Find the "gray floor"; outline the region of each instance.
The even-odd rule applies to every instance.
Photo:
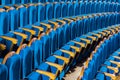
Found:
[[[83,65],[79,64],[76,66],[74,67],[76,68],[74,68],[67,73],[64,78],[66,80],[77,80],[77,79],[80,74],[82,67],[81,66]]]

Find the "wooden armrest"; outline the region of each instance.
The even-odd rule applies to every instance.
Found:
[[[112,56],[115,58],[120,60],[120,57],[116,56]]]
[[[91,42],[90,40],[84,38],[80,38],[80,40],[82,40],[86,42],[88,44],[92,43]]]
[[[116,64],[119,68],[120,66],[120,62],[115,62],[117,61],[110,60],[111,63]]]
[[[62,25],[66,24],[67,23],[63,20],[59,20],[57,19],[55,20],[59,22],[63,24]]]
[[[52,27],[51,26],[50,24],[42,23],[42,22],[39,24],[46,26],[48,29]]]
[[[117,67],[115,68],[116,67],[107,66],[107,68],[112,70],[116,73],[120,72],[119,71]]]
[[[109,77],[113,80],[116,80],[116,76],[113,74],[108,73],[104,72],[104,75]]]
[[[60,49],[60,51],[68,54],[73,58],[75,57],[75,53],[74,53],[71,51],[64,50]]]
[[[70,24],[73,20],[67,18],[62,19],[65,20],[67,20]]]
[[[0,36],[0,38],[11,41],[13,44],[17,44],[18,39],[17,41],[17,39],[6,36]]]
[[[63,66],[60,65],[55,63],[49,62],[45,62],[48,64],[55,67],[59,70],[60,70],[60,73],[63,69]]]
[[[109,35],[110,33],[110,31],[106,30],[102,31],[105,32]]]
[[[34,26],[34,25],[31,27],[38,29],[39,30],[38,35],[39,37],[40,33],[40,32],[44,31],[44,28],[43,28],[39,26]]]
[[[15,34],[20,36],[24,39],[28,38],[27,37],[27,35],[22,33],[16,32],[12,32]]]
[[[98,37],[99,38],[101,38],[101,35],[100,34],[92,33],[94,35]]]
[[[54,55],[55,57],[62,60],[67,64],[69,63],[69,58],[64,57],[62,56]]]
[[[33,35],[35,35],[36,32],[33,30],[25,28],[22,28],[22,30],[29,32]]]
[[[40,29],[38,30],[43,31],[45,29],[43,28],[42,27],[33,25],[32,27],[35,28]]]
[[[69,46],[77,52],[80,52],[80,48],[75,46]]]
[[[80,45],[81,47],[85,47],[87,46],[83,43],[75,41],[71,41],[74,42],[76,44]]]
[[[70,19],[75,20],[73,21],[77,21],[79,19],[70,17]]]
[[[51,20],[47,21],[52,24],[54,24],[54,30],[56,30],[59,26],[60,25],[56,22],[50,21]]]
[[[40,70],[36,70],[37,73],[45,75],[49,77],[50,79],[51,80],[55,80],[56,79],[56,75],[52,73],[45,71]]]
[[[86,37],[93,39],[91,40],[96,41],[97,39],[97,38],[92,36],[88,36]]]
[[[104,36],[105,36],[107,35],[103,32],[97,32],[103,35]]]

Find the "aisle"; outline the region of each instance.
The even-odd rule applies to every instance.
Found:
[[[80,74],[82,67],[81,68],[82,64],[78,64],[76,67],[71,70],[65,75],[64,80],[77,80],[77,79]]]

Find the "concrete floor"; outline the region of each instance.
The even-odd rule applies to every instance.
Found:
[[[78,64],[74,67],[76,68],[71,69],[65,76],[63,79],[66,80],[77,80],[77,79],[80,74],[82,68],[82,64]]]

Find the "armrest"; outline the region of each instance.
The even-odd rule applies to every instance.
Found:
[[[24,39],[28,38],[27,37],[27,35],[22,33],[16,32],[12,32],[15,34],[20,36]]]
[[[102,31],[105,32],[109,35],[110,33],[110,31],[106,30]]]
[[[85,47],[87,46],[83,43],[75,41],[71,41],[74,42],[76,44],[80,45],[81,47]]]
[[[69,46],[77,52],[80,52],[80,48],[75,46]]]
[[[40,30],[41,31],[43,31],[45,29],[43,28],[42,27],[33,25],[32,27]]]
[[[57,19],[55,20],[59,22],[63,24],[62,25],[66,24],[67,23],[63,20],[59,20]]]
[[[80,38],[80,40],[82,40],[86,42],[87,44],[91,44],[91,41],[87,39],[83,38]]]
[[[120,72],[119,71],[117,67],[115,68],[116,67],[107,66],[107,68],[112,70],[116,73]]]
[[[98,32],[104,36],[105,36],[107,35],[103,32]]]
[[[94,35],[98,37],[99,38],[101,38],[101,35],[100,34],[92,33]]]
[[[0,36],[0,38],[4,38],[3,39],[11,41],[13,44],[17,44],[18,39],[17,41],[17,39],[5,36]]]
[[[56,76],[55,74],[45,71],[40,70],[36,70],[36,72],[47,76],[51,79],[49,80],[55,80]]]
[[[49,62],[45,62],[48,64],[55,67],[59,70],[60,70],[60,73],[63,69],[63,66],[60,65],[55,63]]]
[[[91,36],[87,36],[87,37],[92,39],[92,41],[96,41],[98,39],[95,37]]]
[[[75,57],[75,53],[74,53],[71,51],[64,50],[60,49],[60,51],[68,54],[73,58]]]
[[[22,30],[29,32],[33,35],[35,35],[36,32],[33,30],[25,28],[22,28]]]
[[[113,29],[108,29],[108,31],[112,31],[110,32],[115,33],[115,30]]]
[[[80,20],[84,19],[83,18],[79,16],[75,17]]]
[[[118,62],[110,60],[111,63],[116,64],[119,68],[120,66],[120,62]]]
[[[3,8],[10,9],[10,6],[3,6],[5,7]]]
[[[38,29],[39,30],[38,35],[39,37],[40,32],[45,30],[43,29],[45,28],[41,28],[43,27],[33,25],[32,27]]]
[[[69,58],[64,57],[56,55],[54,55],[55,57],[64,61],[65,61],[66,64],[70,63],[69,62]]]
[[[77,21],[79,19],[70,17],[70,19],[75,20],[73,21]]]
[[[70,24],[73,20],[67,18],[62,19],[65,20],[67,20]]]
[[[55,27],[54,28],[55,31],[57,27],[58,29],[59,25],[57,22],[49,21],[51,20],[47,21],[52,24],[54,24]]]
[[[50,24],[42,23],[42,22],[39,24],[46,26],[48,29],[52,27],[51,26]]]
[[[108,73],[104,72],[104,75],[109,77],[113,80],[117,79],[115,78],[117,77],[113,74]]]
[[[116,56],[112,56],[115,58],[120,60],[120,57]]]
[[[6,49],[6,45],[5,45],[1,43],[0,44],[0,51],[3,50],[5,50]]]

